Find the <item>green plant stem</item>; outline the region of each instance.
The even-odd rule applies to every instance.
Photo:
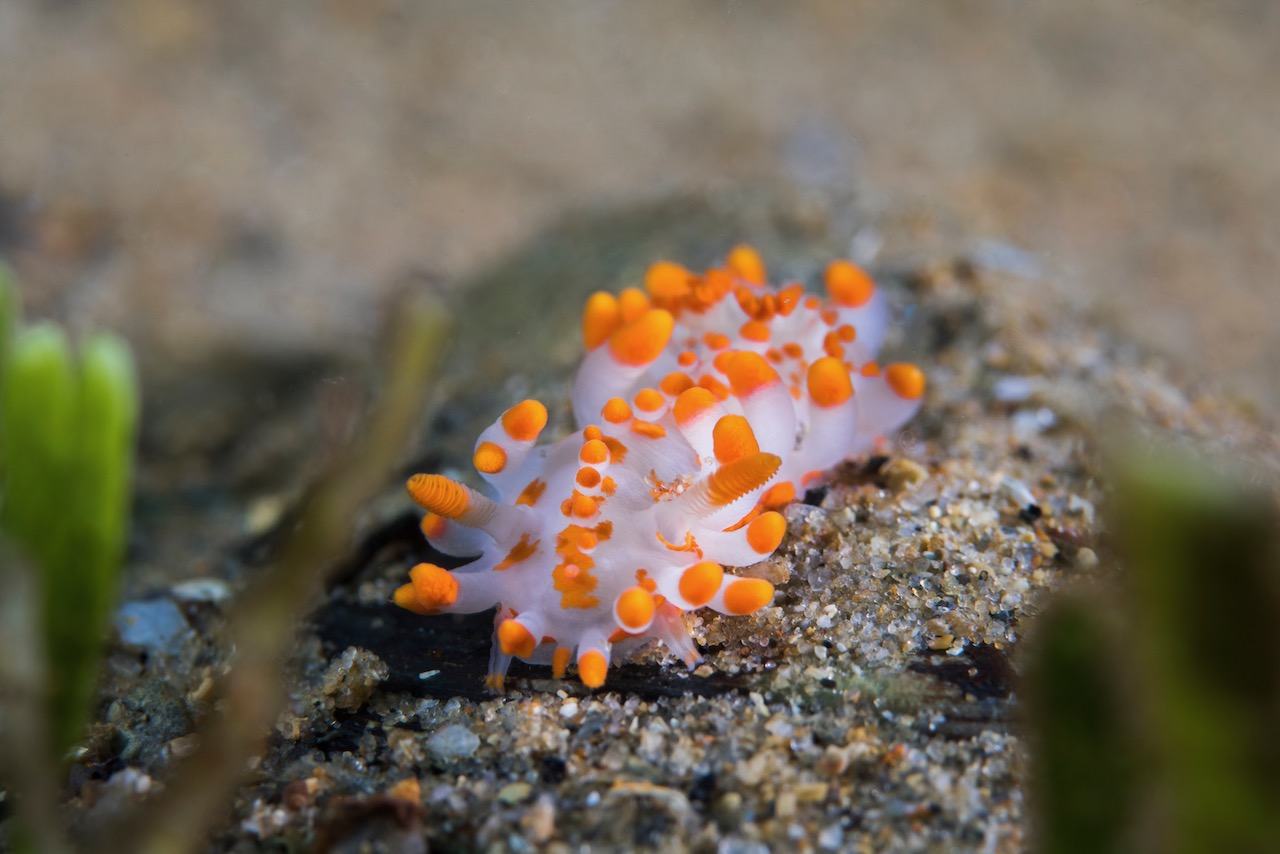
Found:
[[[223,687],[223,711],[199,731],[199,746],[166,790],[114,831],[106,849],[144,854],[173,854],[203,847],[209,829],[224,818],[228,803],[246,772],[246,760],[257,751],[284,701],[280,672],[298,623],[322,591],[329,570],[348,545],[356,511],[383,487],[419,416],[448,323],[443,307],[421,298],[399,313],[391,360],[390,382],[355,446],[339,458],[303,504],[298,523],[285,540],[279,555],[255,585],[240,597],[230,619],[229,633],[236,650],[235,664]]]

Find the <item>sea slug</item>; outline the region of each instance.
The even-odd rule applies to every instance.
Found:
[[[783,540],[786,524],[778,509],[848,456],[864,452],[915,414],[924,392],[924,376],[914,365],[875,363],[889,319],[885,302],[869,275],[849,261],[835,260],[825,268],[826,301],[797,284],[769,287],[761,257],[749,246],[737,246],[722,265],[700,275],[671,262],[654,263],[640,288],[591,295],[585,306],[581,330],[588,353],[573,383],[573,410],[580,430],[554,443],[538,445],[548,411],[534,399],[517,403],[479,436],[472,461],[490,488],[488,496],[441,475],[419,474],[408,481],[409,495],[427,511],[421,529],[439,552],[479,558],[453,572],[423,562],[394,594],[395,603],[416,613],[471,613],[498,606],[489,681],[499,691],[512,657],[549,665],[560,679],[572,662],[586,687],[602,686],[610,663],[656,638],[692,667],[701,660],[682,615],[703,606],[728,615],[748,615],[771,602],[775,588],[763,579],[733,576],[726,568],[749,566],[769,556]]]

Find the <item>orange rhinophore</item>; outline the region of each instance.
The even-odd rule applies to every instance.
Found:
[[[586,355],[574,381],[571,404],[578,428],[557,441],[540,440],[550,415],[538,400],[519,401],[478,436],[471,454],[477,481],[421,473],[408,480],[409,495],[426,510],[420,529],[435,548],[463,564],[454,573],[432,563],[417,564],[393,595],[394,604],[422,615],[495,611],[494,648],[487,685],[501,691],[512,658],[549,666],[557,680],[572,672],[589,688],[603,688],[611,666],[646,640],[660,641],[691,668],[701,661],[682,614],[700,608],[743,619],[774,602],[774,584],[738,569],[759,563],[782,547],[788,528],[780,509],[846,459],[870,451],[915,414],[927,387],[920,368],[904,362],[875,362],[888,322],[887,301],[866,271],[842,259],[808,277],[828,298],[809,293],[800,281],[770,287],[766,267],[756,249],[740,244],[718,265],[700,272],[670,261],[654,263],[637,288],[591,294],[583,310],[581,332]]]

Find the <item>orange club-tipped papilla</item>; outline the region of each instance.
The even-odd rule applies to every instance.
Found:
[[[733,615],[744,615],[753,613],[771,602],[774,594],[774,586],[766,580],[755,578],[739,578],[732,581],[725,587],[724,602],[726,612]]]
[[[512,440],[519,442],[535,442],[547,423],[548,413],[544,404],[536,400],[529,399],[517,404],[506,411],[501,418],[503,429]]]
[[[624,365],[639,366],[650,364],[659,356],[671,338],[674,327],[674,319],[670,313],[661,309],[650,309],[613,333],[609,339],[610,352],[616,361]]]
[[[817,360],[810,365],[807,378],[807,388],[810,399],[818,406],[827,408],[841,405],[853,395],[854,391],[849,371],[839,359],[828,356]]]
[[[458,583],[447,570],[433,564],[421,563],[410,570],[410,583],[396,590],[395,602],[407,608],[408,595],[412,593],[412,601],[417,607],[409,610],[417,610],[421,613],[430,613],[454,604],[457,600],[459,588]]]
[[[852,307],[861,307],[871,300],[875,290],[874,282],[868,274],[858,266],[847,260],[834,260],[827,266],[824,278],[828,293],[835,302],[843,306]]]
[[[912,364],[906,363],[894,363],[885,368],[883,374],[886,382],[893,391],[900,397],[907,400],[918,400],[924,395],[925,387],[925,378],[919,368]]]
[[[652,594],[641,586],[635,586],[624,591],[616,598],[614,610],[618,625],[627,632],[634,633],[644,632],[652,623],[656,610],[656,604]]]
[[[749,523],[747,530],[747,537],[749,545],[758,553],[764,555],[771,554],[780,544],[786,533],[786,520],[780,513],[771,510],[763,513]]]
[[[679,582],[679,593],[692,607],[700,607],[711,601],[719,590],[724,576],[723,566],[711,561],[702,561],[684,570]]]
[[[603,653],[595,649],[584,652],[578,659],[578,671],[580,680],[586,687],[594,689],[603,686],[605,682],[608,668],[608,663]]]
[[[525,658],[532,656],[538,644],[537,640],[526,626],[514,619],[508,619],[501,622],[497,628],[497,636],[501,650],[505,654]]]
[[[595,349],[604,343],[622,324],[621,309],[617,298],[612,294],[605,292],[596,292],[589,297],[584,308],[582,323],[582,332],[585,346],[588,351]]]
[[[726,265],[732,273],[740,279],[756,285],[764,285],[767,280],[767,274],[763,260],[758,252],[751,246],[747,244],[740,244],[731,249],[726,260]]]

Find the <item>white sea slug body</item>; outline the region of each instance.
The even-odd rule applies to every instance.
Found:
[[[733,249],[724,266],[699,275],[666,261],[649,268],[644,288],[592,295],[584,309],[583,334],[588,353],[574,384],[572,405],[581,430],[553,444],[535,444],[548,418],[543,404],[528,399],[509,410],[478,438],[473,463],[490,487],[491,498],[440,475],[417,475],[408,482],[410,496],[428,511],[421,527],[432,544],[443,553],[480,558],[453,572],[419,563],[394,597],[397,604],[419,613],[471,613],[497,606],[496,638],[489,676],[499,689],[512,657],[551,665],[557,679],[576,661],[579,678],[590,688],[602,686],[610,662],[655,637],[692,667],[701,659],[684,623],[683,612],[704,607],[729,615],[750,614],[772,601],[773,586],[763,579],[735,577],[724,568],[751,565],[771,555],[786,533],[779,508],[845,458],[869,450],[878,437],[908,421],[925,391],[922,372],[908,363],[879,367],[873,360],[886,332],[887,308],[868,275],[847,261],[832,262],[826,272],[827,301],[806,293],[801,285],[769,288],[760,258],[749,246]]]

